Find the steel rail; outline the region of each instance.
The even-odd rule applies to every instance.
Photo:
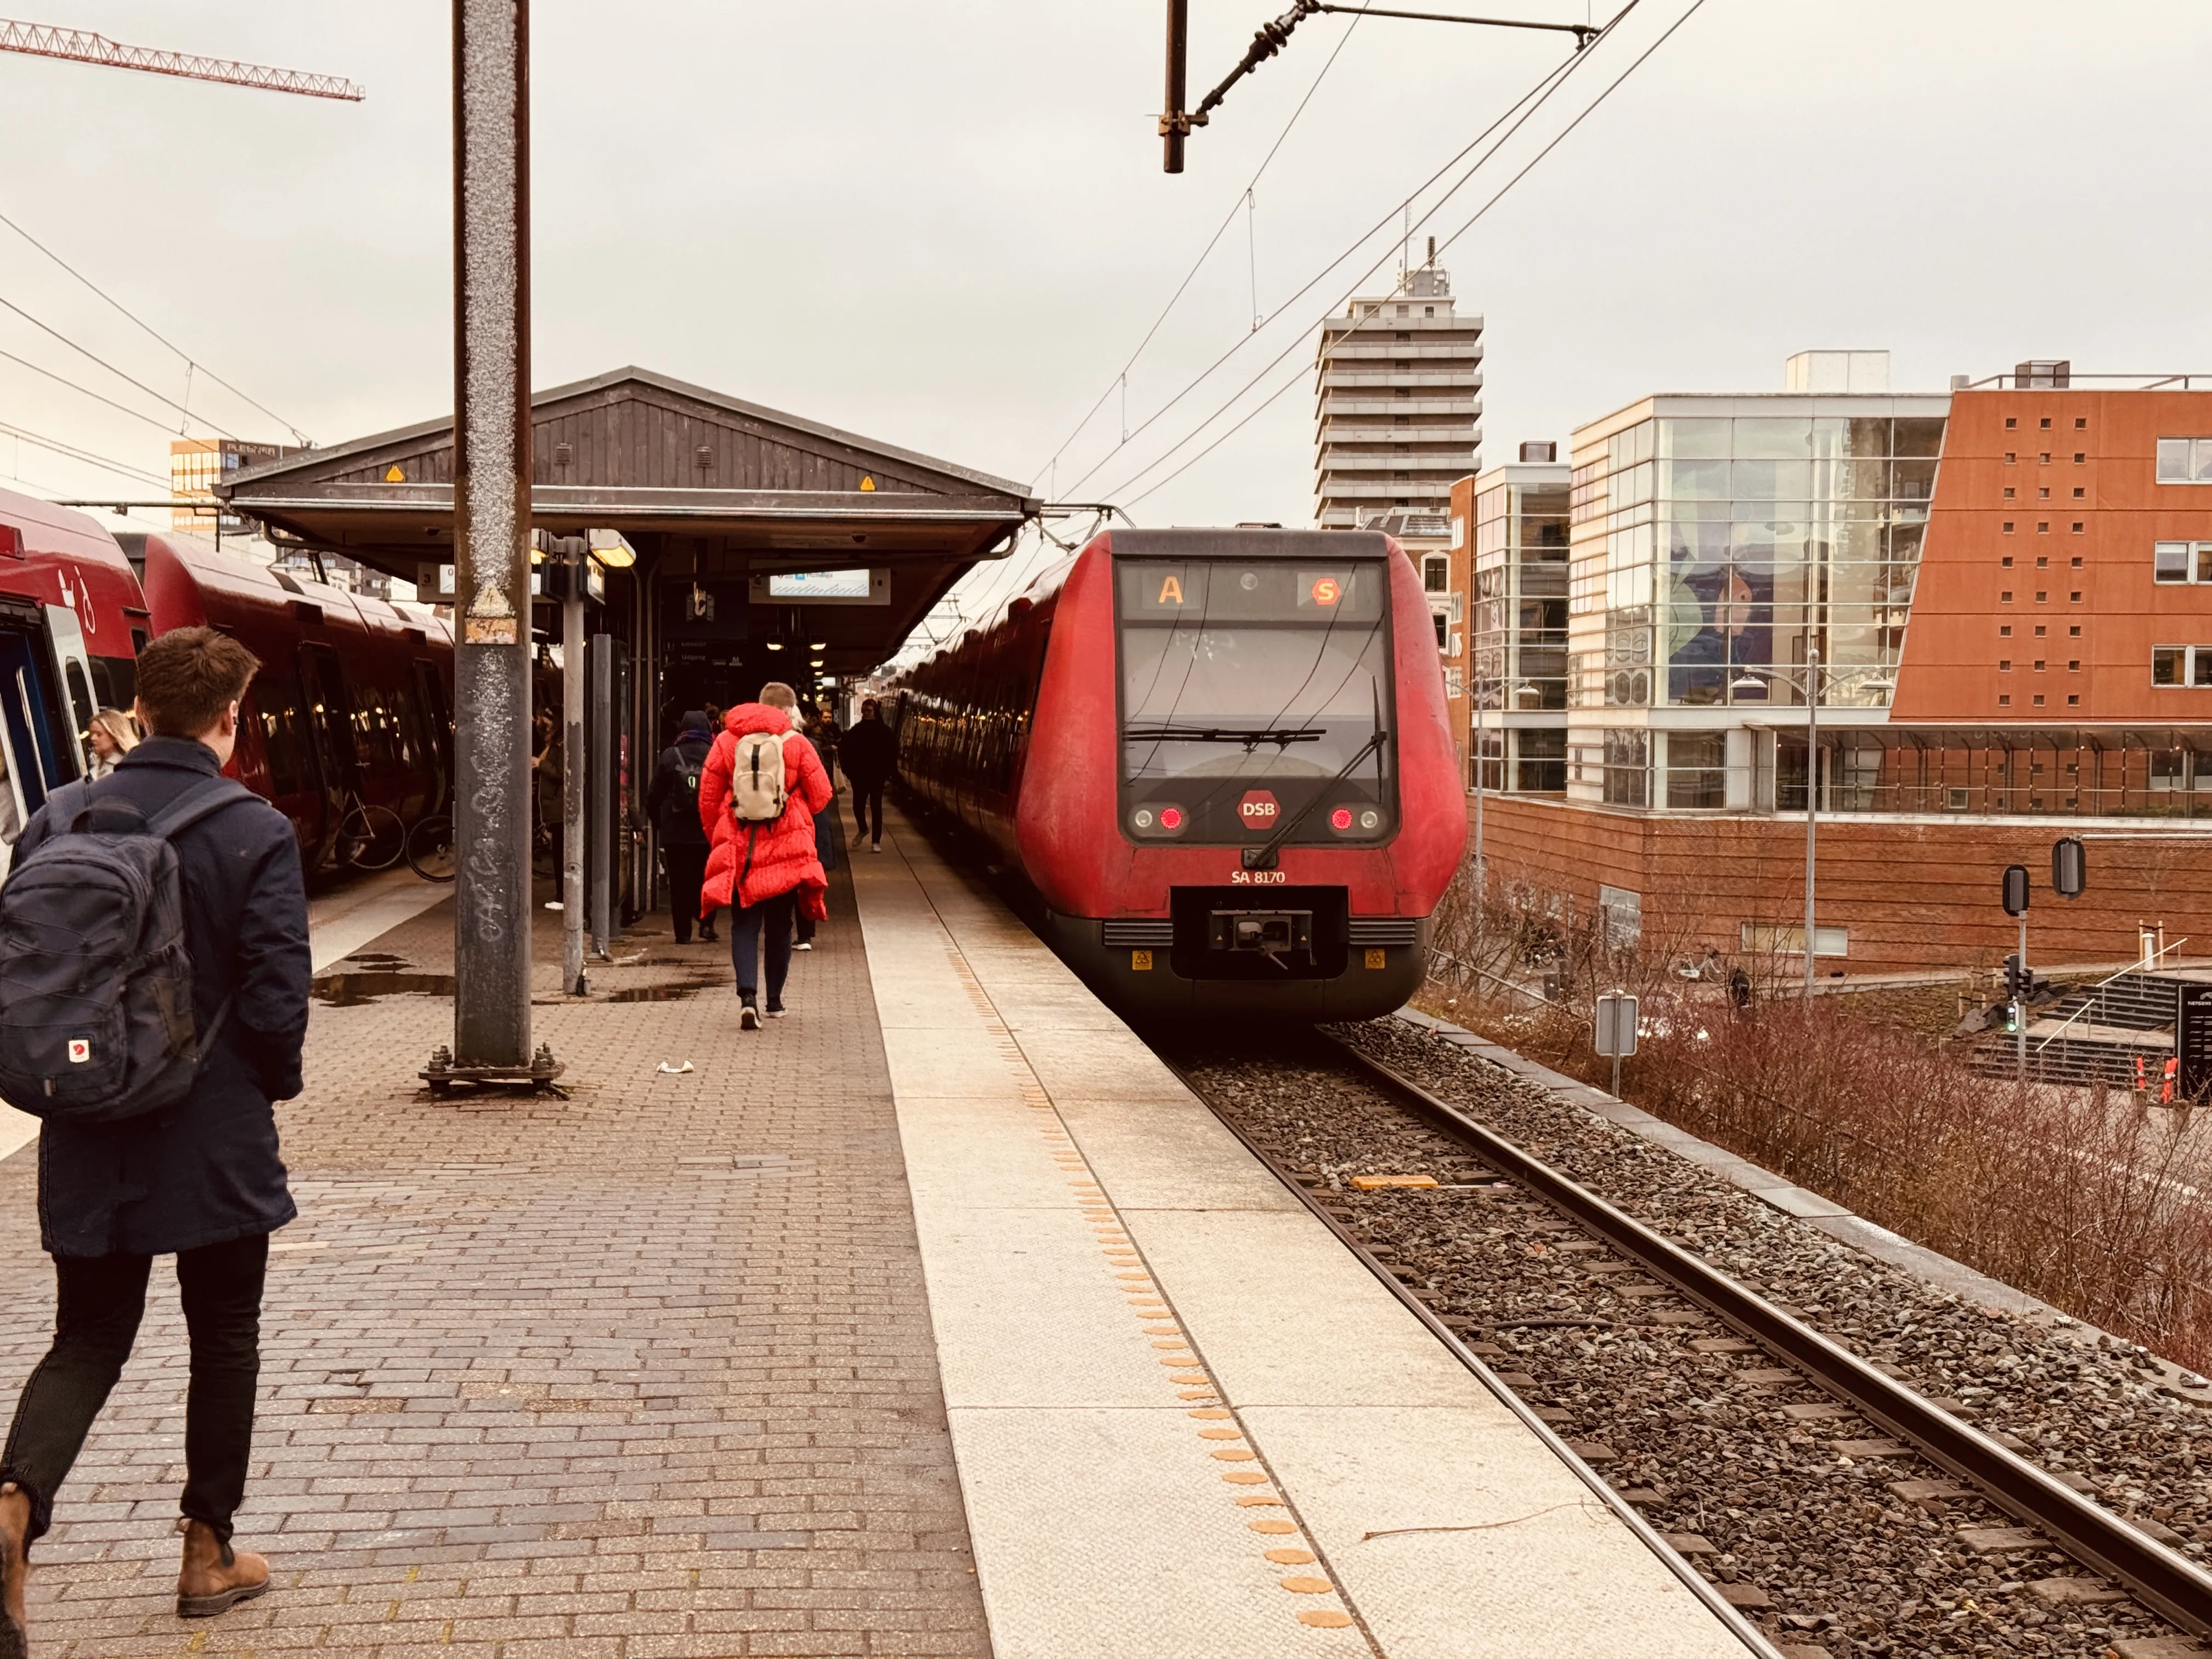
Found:
[[[1898,1381],[1887,1376],[1387,1065],[1338,1042],[1348,1065],[1464,1143],[1501,1176],[1531,1192],[1607,1244],[1796,1369],[1859,1414],[1911,1444],[1929,1460],[1972,1484],[1998,1509],[2041,1532],[2075,1559],[2125,1589],[2145,1606],[2194,1636],[2212,1635],[2212,1575]]]
[[[1280,1161],[1227,1114],[1214,1107],[1182,1066],[1166,1054],[1157,1055],[1256,1160],[1304,1204],[1307,1209],[1541,1443],[1549,1449],[1756,1659],[1784,1659],[1778,1648],[1673,1546],[1514,1390],[1504,1383],[1479,1354],[1386,1267],[1345,1224],[1328,1212]]]

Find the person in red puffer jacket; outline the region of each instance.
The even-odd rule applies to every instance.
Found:
[[[732,954],[740,1006],[740,1030],[758,1030],[761,1015],[757,1001],[762,936],[766,932],[767,1016],[783,1017],[782,994],[789,966],[794,915],[802,912],[816,921],[826,917],[826,875],[817,851],[814,819],[832,799],[831,787],[819,757],[807,738],[792,728],[797,695],[789,685],[773,681],[763,687],[760,701],[731,708],[706,761],[700,786],[699,811],[711,846],[701,899],[702,915],[726,903],[732,908]],[[738,739],[757,733],[781,736],[786,799],[781,816],[771,823],[739,823],[732,811],[732,775]]]

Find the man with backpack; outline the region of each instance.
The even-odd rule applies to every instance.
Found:
[[[817,921],[825,916],[826,876],[816,851],[814,818],[832,799],[829,780],[811,744],[792,725],[797,694],[786,684],[774,681],[763,687],[760,701],[730,708],[702,772],[699,808],[702,823],[712,841],[702,903],[732,906],[732,957],[740,1003],[739,1030],[758,1030],[762,1014],[757,1001],[763,932],[766,937],[767,1018],[783,1018],[782,992],[788,971],[794,915],[801,909]]]
[[[27,1653],[22,1592],[31,1545],[48,1529],[57,1494],[136,1340],[153,1255],[173,1254],[191,1340],[179,1615],[211,1616],[269,1588],[268,1563],[231,1548],[232,1522],[249,1470],[258,1364],[258,1321],[270,1234],[295,1218],[270,1103],[298,1094],[312,970],[301,862],[291,824],[270,805],[220,775],[237,741],[240,701],[259,663],[235,640],[207,628],[184,628],[159,636],[137,659],[137,720],[151,734],[97,782],[62,786],[24,830],[0,902],[0,1097],[41,1118],[38,1212],[58,1281],[55,1341],[23,1388],[0,1465],[0,1659]]]
[[[699,796],[704,767],[714,739],[704,710],[685,712],[682,729],[673,744],[661,754],[648,790],[647,804],[654,817],[669,883],[675,943],[690,944],[695,921],[700,922],[702,939],[713,939],[712,930],[701,918],[700,896],[708,852],[708,842],[700,819]]]

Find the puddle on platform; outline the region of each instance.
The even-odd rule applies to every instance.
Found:
[[[453,975],[410,972],[370,971],[335,974],[314,979],[312,988],[314,998],[332,1007],[369,1006],[387,996],[410,994],[450,997],[456,989]]]
[[[609,994],[601,1000],[612,1003],[662,1002],[691,999],[702,991],[712,988],[725,982],[720,976],[713,979],[704,979],[664,985],[628,988]]]

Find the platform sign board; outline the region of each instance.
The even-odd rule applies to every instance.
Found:
[[[1620,1096],[1621,1060],[1638,1052],[1638,1000],[1632,995],[1613,993],[1601,995],[1595,1002],[1594,1044],[1596,1054],[1613,1060],[1613,1094]]]
[[[1609,994],[1598,998],[1595,1006],[1595,1053],[1601,1057],[1632,1056],[1637,1054],[1638,999],[1632,995]]]
[[[2177,988],[2177,1017],[2175,1032],[2175,1050],[2179,1063],[2176,1082],[2178,1099],[2198,1100],[2212,1085],[2212,983],[2184,983]]]

